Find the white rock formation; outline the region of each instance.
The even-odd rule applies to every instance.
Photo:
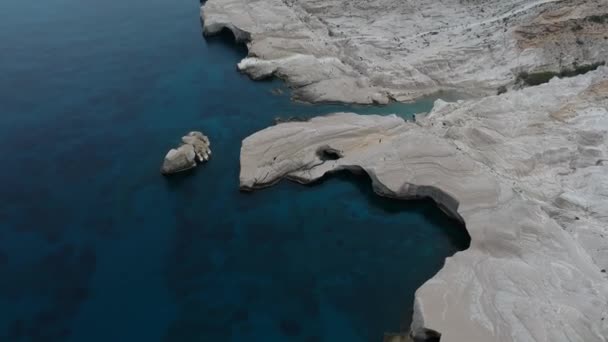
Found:
[[[463,220],[471,237],[470,248],[449,258],[438,274],[424,284],[416,293],[412,331],[418,338],[434,331],[440,333],[442,342],[503,341],[536,342],[577,341],[608,341],[608,276],[605,271],[608,267],[608,69],[604,67],[586,75],[567,79],[554,79],[548,84],[481,99],[448,103],[438,100],[430,115],[408,123],[395,116],[363,116],[340,113],[303,122],[283,123],[263,130],[245,139],[242,146],[240,182],[243,189],[253,189],[271,185],[285,177],[305,184],[337,170],[363,170],[371,177],[375,191],[381,195],[400,198],[431,197],[449,213]],[[339,159],[322,158],[325,151]]]
[[[255,79],[276,76],[283,78],[294,88],[294,97],[309,102],[336,101],[356,103],[386,103],[391,99],[407,101],[442,90],[481,94],[495,94],[498,87],[513,84],[520,71],[554,71],[608,59],[608,1],[602,0],[314,0],[208,0],[201,9],[205,34],[214,34],[225,28],[230,29],[238,40],[248,42],[249,56],[238,64],[238,68]]]
[[[182,137],[182,145],[175,149],[171,149],[166,155],[161,168],[161,174],[171,174],[187,170],[196,167],[198,162],[200,163],[208,161],[211,155],[210,142],[207,136],[203,135],[201,132],[193,131]]]

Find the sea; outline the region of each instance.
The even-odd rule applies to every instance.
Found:
[[[383,114],[395,113],[407,119],[432,107],[432,98],[409,104],[396,103],[385,106],[362,106],[335,104],[311,105],[291,101],[289,88],[280,80],[256,82],[236,71],[236,63],[248,54],[245,46],[237,45],[229,33],[203,38],[197,0],[51,0],[43,1],[1,0],[0,13],[0,341],[153,342],[230,341],[291,342],[382,342],[384,332],[408,331],[415,290],[440,270],[446,258],[468,247],[470,239],[462,225],[450,219],[430,200],[402,201],[375,196],[368,177],[339,173],[307,187],[286,181],[266,189],[247,194],[239,191],[239,154],[242,139],[274,123],[276,118],[304,118],[340,111]],[[192,129],[210,136],[213,157],[209,162],[189,172],[165,178],[159,171],[165,153]]]

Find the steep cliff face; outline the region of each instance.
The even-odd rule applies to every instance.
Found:
[[[554,71],[601,62],[608,58],[608,5],[605,0],[469,0],[411,1],[389,0],[360,1],[344,0],[208,0],[202,8],[205,34],[213,34],[224,28],[230,29],[239,40],[248,42],[249,56],[238,65],[239,69],[255,79],[274,76],[283,77],[294,90],[294,96],[301,100],[313,102],[334,101],[357,103],[385,103],[392,99],[407,101],[442,90],[463,92],[478,95],[495,94],[498,88],[514,84],[520,72]]]
[[[480,99],[448,103],[438,100],[430,114],[408,123],[395,116],[368,116],[340,113],[303,122],[283,123],[263,130],[245,139],[241,151],[241,186],[247,190],[272,185],[283,177],[306,184],[338,170],[363,170],[371,177],[376,192],[381,195],[400,198],[431,197],[451,214],[463,220],[471,238],[470,248],[447,259],[441,271],[416,292],[412,333],[419,337],[441,335],[441,342],[502,341],[603,341],[608,338],[608,210],[608,67],[601,68],[583,76],[552,80],[547,84]],[[321,158],[328,150],[335,158]]]

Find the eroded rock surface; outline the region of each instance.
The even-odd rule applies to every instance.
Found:
[[[214,34],[225,28],[231,30],[238,40],[248,42],[249,56],[238,64],[238,68],[255,79],[277,76],[286,80],[294,89],[294,97],[309,102],[336,101],[355,103],[385,103],[392,99],[406,101],[443,90],[487,95],[496,93],[501,86],[512,85],[521,71],[558,71],[608,59],[608,3],[604,0],[407,0],[207,0],[202,9],[205,34]]]
[[[200,163],[208,161],[211,155],[210,142],[207,136],[203,135],[201,132],[193,131],[182,137],[182,145],[177,148],[170,150],[165,157],[161,169],[161,174],[171,174],[191,169],[197,166],[197,163]]]
[[[399,198],[431,197],[448,212],[464,221],[471,238],[470,248],[449,258],[439,273],[416,292],[412,333],[419,335],[440,333],[442,342],[464,341],[606,341],[608,337],[608,276],[602,270],[608,268],[608,69],[603,67],[583,76],[565,79],[554,79],[548,84],[481,99],[449,103],[438,100],[430,114],[409,123],[396,116],[362,116],[350,113],[339,113],[302,122],[283,123],[263,130],[245,139],[242,144],[240,181],[243,189],[253,189],[271,185],[283,178],[309,183],[337,170],[363,170],[371,177],[375,191],[381,195]],[[323,158],[325,152],[334,157]]]

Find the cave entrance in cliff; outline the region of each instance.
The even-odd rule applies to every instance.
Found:
[[[204,37],[206,44],[211,47],[220,45],[224,48],[227,48],[234,51],[238,55],[240,59],[247,57],[248,53],[247,45],[245,41],[238,41],[237,39],[231,30],[227,28],[223,28],[220,32],[212,35],[206,35],[201,31]],[[201,29],[203,29],[203,24],[201,21]]]

